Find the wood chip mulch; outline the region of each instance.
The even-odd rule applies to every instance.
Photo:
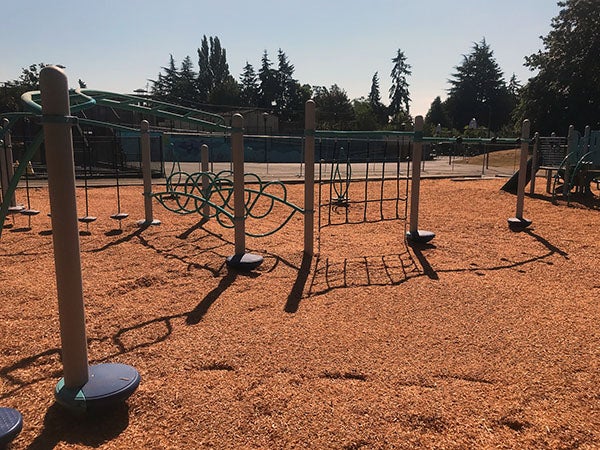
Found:
[[[8,220],[0,241],[0,355],[1,405],[17,408],[24,417],[24,429],[11,446],[15,449],[83,448],[116,449],[290,448],[339,449],[600,448],[600,225],[597,193],[591,201],[553,204],[540,181],[536,194],[525,198],[525,216],[534,222],[525,232],[510,232],[506,219],[515,215],[516,196],[500,191],[503,179],[476,181],[426,180],[422,182],[419,228],[437,233],[431,245],[411,248],[404,242],[405,220],[323,227],[318,243],[319,255],[303,261],[303,218],[297,214],[283,230],[267,238],[246,238],[247,250],[265,257],[262,267],[250,273],[228,272],[224,259],[234,253],[233,232],[211,220],[201,226],[197,215],[178,216],[154,204],[154,214],[163,224],[142,230],[135,224],[144,214],[141,186],[121,187],[121,209],[130,216],[120,224],[109,218],[117,209],[115,188],[92,188],[89,192],[89,211],[99,219],[79,227],[90,364],[117,362],[134,366],[143,377],[139,388],[125,404],[99,415],[73,416],[54,403],[53,390],[62,373],[52,237],[46,188],[31,190],[31,204],[42,213],[30,219],[21,215]],[[293,202],[302,205],[302,185],[287,188]],[[269,226],[284,217],[275,212],[256,227]],[[25,201],[25,190],[17,191],[18,201]],[[83,215],[83,191],[77,194]]]

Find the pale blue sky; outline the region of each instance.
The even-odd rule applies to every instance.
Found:
[[[551,19],[560,12],[555,0],[466,0],[458,1],[430,0],[412,1],[396,0],[346,1],[308,0],[297,2],[266,0],[245,1],[157,0],[30,0],[3,2],[0,34],[3,47],[0,81],[12,80],[19,76],[23,67],[39,62],[64,64],[72,86],[81,78],[90,88],[123,93],[146,87],[147,79],[156,77],[161,67],[167,65],[171,52],[178,64],[187,54],[197,63],[197,50],[203,35],[219,37],[225,49],[231,73],[238,79],[247,60],[258,70],[263,50],[267,50],[271,60],[276,63],[277,50],[281,48],[296,67],[295,76],[301,83],[330,86],[335,83],[345,89],[351,99],[368,95],[373,74],[378,70],[383,101],[387,102],[393,58],[398,48],[403,50],[412,69],[410,84],[412,115],[425,114],[436,95],[445,98],[448,78],[474,43],[485,37],[508,81],[513,72],[524,83],[533,74],[523,67],[524,57],[542,48],[541,36],[545,36],[550,29]]]

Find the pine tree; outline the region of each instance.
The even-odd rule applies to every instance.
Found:
[[[158,100],[175,103],[177,101],[176,92],[176,86],[179,80],[179,73],[173,56],[171,53],[168,67],[162,67],[162,72],[158,74],[157,80],[150,80],[152,84],[151,90],[152,96]]]
[[[271,110],[277,106],[277,86],[276,71],[272,68],[272,64],[269,59],[267,51],[265,49],[261,61],[261,67],[258,73],[258,77],[260,81],[259,88],[260,97],[259,98],[259,106],[266,109]]]
[[[390,105],[389,106],[389,112],[392,117],[393,121],[401,125],[410,120],[409,107],[410,100],[409,87],[407,77],[411,75],[411,67],[406,61],[406,57],[402,51],[398,48],[397,55],[391,60],[394,64],[391,74],[390,74],[392,83],[389,92]]]
[[[371,88],[368,97],[368,101],[370,105],[372,111],[377,120],[377,124],[381,126],[387,124],[388,116],[387,108],[381,101],[379,82],[378,72],[375,72],[372,78]]]
[[[369,102],[372,107],[381,104],[381,100],[379,83],[378,72],[375,72],[372,78],[371,88],[368,97]]]
[[[196,87],[197,79],[197,75],[193,69],[193,63],[190,56],[186,56],[183,61],[179,70],[176,84],[173,86],[172,97],[178,100],[178,104],[186,104],[195,103],[198,99],[198,93]]]
[[[243,72],[240,77],[240,85],[241,83],[240,92],[241,104],[244,106],[257,106],[258,104],[259,92],[258,77],[253,66],[249,63],[247,61]]]

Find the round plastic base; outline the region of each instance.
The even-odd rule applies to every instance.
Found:
[[[110,216],[111,219],[118,220],[122,220],[126,219],[129,215],[128,213],[118,213]]]
[[[262,264],[263,260],[263,256],[247,253],[242,254],[230,256],[226,258],[226,262],[229,267],[239,270],[244,271],[250,271],[258,267]]]
[[[82,412],[104,409],[118,403],[124,402],[138,387],[141,379],[136,369],[128,365],[112,363],[89,366],[89,378],[87,383],[80,388],[72,389],[65,387],[64,378],[59,381],[55,389],[55,398],[59,404],[73,411]]]
[[[415,232],[410,231],[406,233],[407,240],[412,243],[426,243],[432,240],[436,236],[433,232],[422,230],[418,230]]]
[[[161,223],[161,221],[157,219],[153,219],[152,221],[141,220],[137,221],[137,225],[141,227],[156,226],[160,225]]]
[[[524,218],[521,218],[513,217],[508,219],[508,224],[510,229],[513,230],[521,230],[526,228],[532,224],[532,221],[528,219]]]
[[[4,448],[6,446],[21,432],[23,425],[23,420],[21,415],[16,409],[3,407],[0,410],[0,448]]]
[[[91,223],[97,220],[97,218],[93,216],[84,216],[86,217],[82,217],[78,218],[78,221],[82,223]]]

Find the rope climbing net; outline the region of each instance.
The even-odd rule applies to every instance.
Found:
[[[318,232],[317,237],[319,245],[321,240],[321,230],[330,226],[350,224],[371,223],[392,220],[408,220],[408,185],[409,157],[411,150],[411,139],[406,136],[385,136],[369,138],[345,137],[341,135],[329,138],[325,137],[318,139],[316,145],[319,162],[318,173]]]

